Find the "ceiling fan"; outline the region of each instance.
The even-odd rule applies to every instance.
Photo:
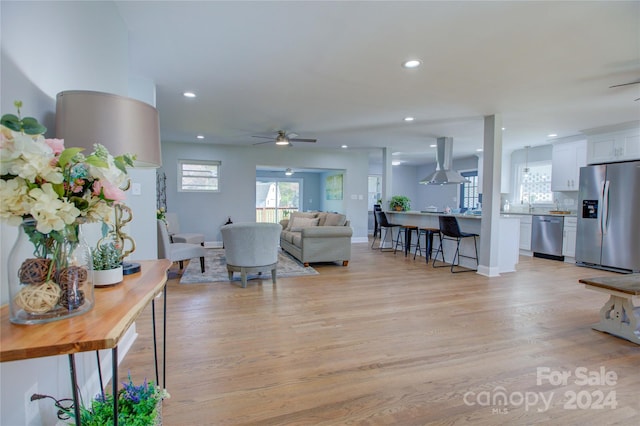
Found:
[[[635,81],[626,83],[619,84],[608,87],[610,88],[616,88],[630,85],[639,84],[640,84],[640,80]],[[639,101],[640,99],[640,98],[638,98],[633,101]]]
[[[291,142],[308,142],[313,143],[317,142],[317,139],[311,139],[297,138],[298,135],[294,133],[288,133],[283,130],[278,130],[276,137],[259,136],[255,135],[252,137],[259,138],[270,139],[270,141],[262,142],[255,143],[254,145],[258,145],[268,143],[275,142],[276,145],[292,146]]]

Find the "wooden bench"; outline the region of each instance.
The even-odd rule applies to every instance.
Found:
[[[640,273],[623,275],[580,279],[579,282],[585,284],[585,288],[606,293],[610,295],[609,299],[600,310],[600,321],[592,326],[593,329],[611,334],[625,339],[640,345],[640,307],[634,307],[633,302],[633,296],[640,296]]]

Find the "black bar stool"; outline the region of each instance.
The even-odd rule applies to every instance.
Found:
[[[374,241],[376,237],[377,236],[381,237],[380,233],[381,231],[376,213],[374,212],[377,212],[382,211],[381,206],[380,204],[375,204],[373,205],[374,219]]]
[[[400,231],[395,241],[393,235],[393,228],[402,226],[398,224],[389,223],[386,216],[384,212],[380,211],[373,211],[377,219],[381,237],[379,247],[380,251],[396,251],[393,249],[383,250],[383,245],[387,238],[387,234],[391,231],[391,246],[393,247],[394,243],[401,237]],[[373,250],[377,236],[375,234],[371,247]],[[383,237],[382,232],[383,228],[385,232]]]
[[[435,234],[439,235],[441,230],[434,228],[418,228],[418,238],[414,254],[414,261],[419,250],[422,256],[422,247],[420,243],[420,237],[424,235],[425,237],[425,260],[428,265],[432,255],[433,239]]]
[[[461,232],[456,218],[452,216],[439,216],[439,237],[440,243],[433,261],[433,268],[445,266],[436,266],[437,255],[442,252],[442,262],[444,262],[443,240],[451,240],[456,241],[456,251],[452,260],[451,267],[451,273],[477,271],[478,260],[477,245],[476,238],[479,234]],[[470,238],[472,236],[474,240],[475,257],[471,256],[463,255],[460,252],[460,241],[464,238]],[[464,257],[474,259],[476,260],[476,269],[466,269],[454,271],[454,267],[459,265],[460,257]]]
[[[412,243],[412,233],[415,232],[417,240],[419,243],[419,238],[418,227],[413,225],[400,225],[398,239],[397,237],[394,252],[395,255],[399,244],[401,248],[404,245],[404,251],[405,257],[410,253],[411,247],[416,247],[418,243]],[[400,235],[404,234],[404,241],[401,241]]]

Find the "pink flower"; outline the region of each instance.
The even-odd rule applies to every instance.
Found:
[[[126,193],[116,186],[107,181],[96,181],[93,185],[93,190],[95,195],[102,195],[106,200],[115,201],[124,201],[126,198]]]
[[[62,139],[45,139],[44,141],[53,151],[55,156],[61,153],[64,149],[64,140]]]

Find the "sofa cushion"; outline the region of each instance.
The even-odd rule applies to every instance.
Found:
[[[302,230],[302,228],[315,226],[319,226],[318,225],[319,218],[294,217],[291,221],[291,232],[298,232]]]
[[[290,214],[289,219],[288,225],[286,229],[290,231],[294,220],[296,217],[301,218],[316,218],[318,214],[317,212],[294,212]]]
[[[333,213],[327,213],[323,226],[344,226],[346,222],[346,216],[341,214]]]

